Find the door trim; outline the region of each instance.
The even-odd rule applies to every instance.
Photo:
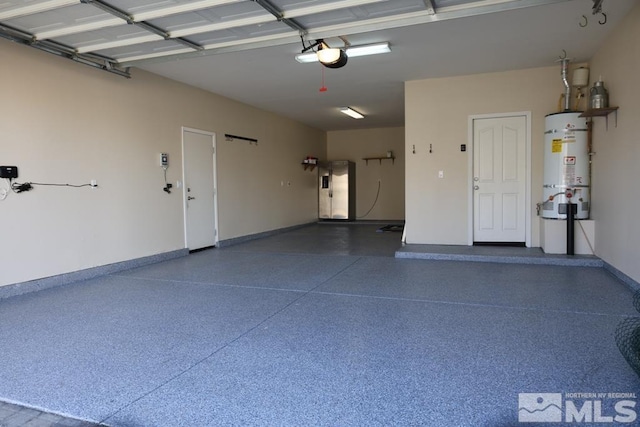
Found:
[[[472,247],[474,240],[474,203],[473,180],[474,172],[473,168],[474,152],[474,120],[513,117],[525,117],[526,123],[526,147],[525,152],[526,158],[525,163],[526,167],[525,176],[525,247],[531,247],[531,186],[532,166],[531,143],[531,111],[524,111],[522,112],[500,113],[490,114],[472,115],[468,116],[468,186],[468,245]]]
[[[182,160],[182,182],[183,216],[184,247],[188,249],[187,224],[187,199],[186,188],[184,184],[186,180],[185,155],[185,150],[184,139],[185,132],[189,132],[209,136],[211,137],[213,149],[213,180],[214,202],[214,224],[215,230],[214,245],[218,246],[220,232],[219,231],[218,196],[217,185],[217,150],[216,143],[217,141],[215,133],[193,128],[182,126],[181,129],[181,142],[182,146],[181,150]]]

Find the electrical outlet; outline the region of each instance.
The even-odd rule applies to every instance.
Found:
[[[440,170],[438,173],[438,177],[440,178],[444,178],[444,171]]]
[[[92,188],[94,188],[98,186],[97,184],[97,180],[93,179],[90,182]]]

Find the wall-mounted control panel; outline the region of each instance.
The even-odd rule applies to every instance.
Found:
[[[160,166],[165,168],[169,166],[168,154],[166,153],[161,153],[160,156]]]
[[[2,178],[13,179],[18,178],[18,168],[15,166],[0,166],[0,178]]]

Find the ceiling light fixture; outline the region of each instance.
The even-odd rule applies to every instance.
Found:
[[[390,46],[388,42],[379,43],[356,46],[351,46],[346,49],[345,53],[347,57],[354,57],[387,53],[391,52]],[[317,52],[308,52],[297,54],[295,57],[296,61],[303,63],[319,62],[319,57],[321,50]],[[331,50],[340,50],[338,49],[328,49]]]
[[[346,51],[348,57],[354,57],[372,55],[392,52],[388,42],[381,42],[383,43],[367,44],[369,45],[351,46]]]
[[[357,111],[349,107],[341,107],[339,111],[355,119],[363,119],[365,116]]]

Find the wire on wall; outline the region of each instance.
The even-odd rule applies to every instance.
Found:
[[[165,185],[163,189],[167,194],[171,194],[171,188],[173,187],[171,183],[168,183],[167,178],[167,170],[169,166],[169,157],[168,153],[160,153],[159,158],[159,163],[164,172],[164,181]]]
[[[88,187],[97,187],[97,184],[93,185],[89,183],[85,184],[77,184],[79,185],[71,184],[67,184],[47,183],[43,183],[29,182],[25,184],[29,184],[33,186],[48,186],[69,187],[75,188]]]
[[[81,184],[71,184],[49,183],[27,182],[22,183],[16,182],[11,178],[6,179],[9,183],[9,188],[0,188],[0,200],[5,200],[9,193],[9,189],[15,193],[20,193],[30,191],[34,189],[34,186],[45,186],[66,187],[77,188],[88,187],[95,188],[99,186],[93,183]]]
[[[172,184],[167,182],[167,166],[165,166],[163,167],[164,171],[164,176],[165,186],[163,189],[166,193],[171,194],[171,192]]]

